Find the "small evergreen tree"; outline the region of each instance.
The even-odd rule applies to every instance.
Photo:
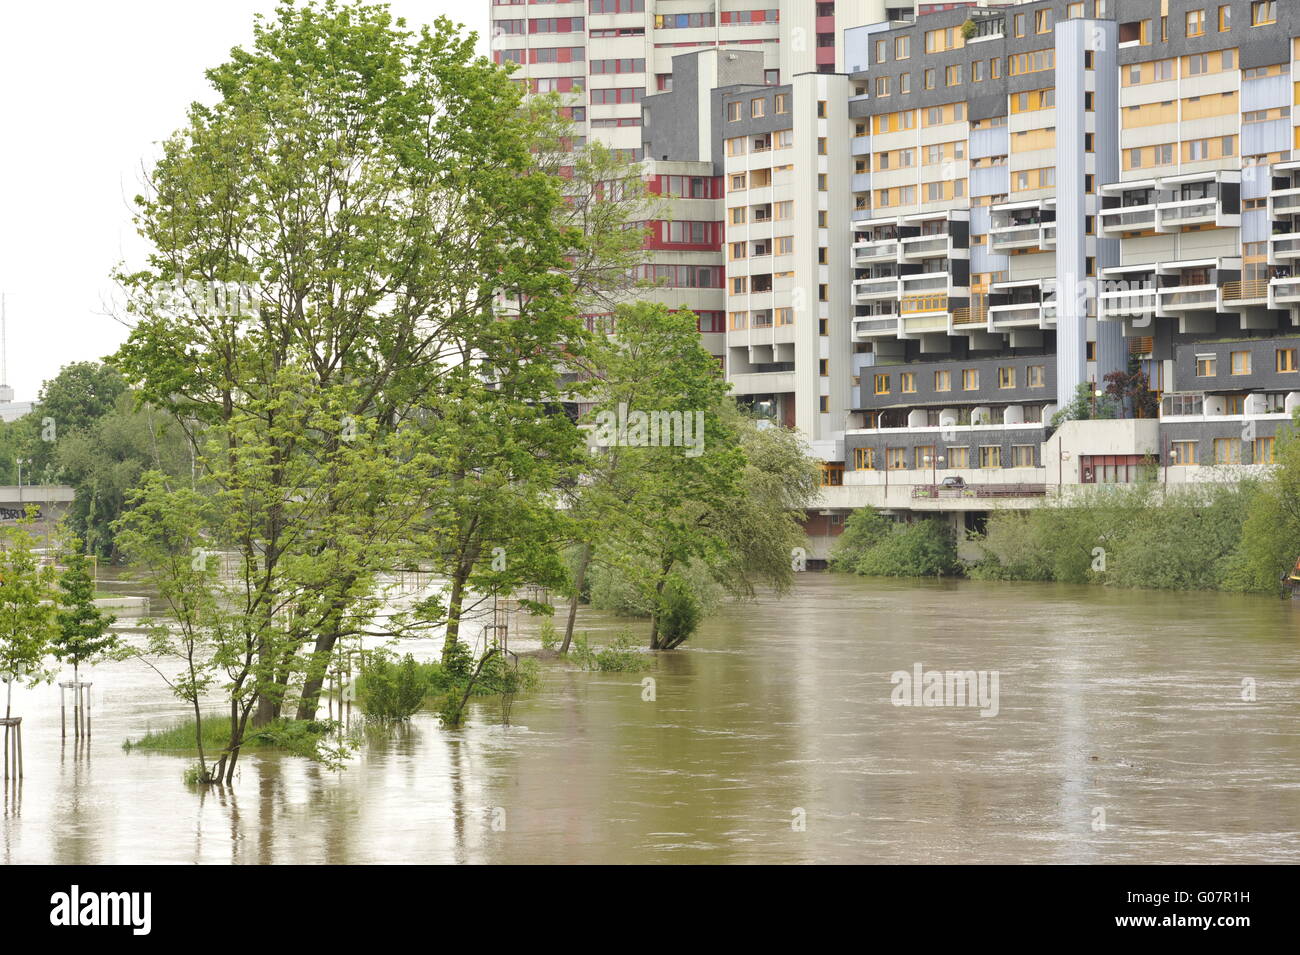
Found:
[[[58,660],[72,662],[74,670],[74,680],[79,681],[79,667],[81,663],[93,661],[115,650],[119,644],[119,637],[109,629],[116,618],[101,611],[94,604],[94,581],[90,571],[90,561],[81,548],[81,542],[74,537],[68,542],[62,557],[65,570],[59,577],[58,609],[56,616],[57,627],[50,650]]]

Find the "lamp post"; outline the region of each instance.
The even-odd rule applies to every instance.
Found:
[[[30,465],[32,460],[28,459],[16,458],[17,472],[17,477],[18,497],[20,504],[23,500],[22,489],[23,485],[22,480],[22,469],[24,464]]]

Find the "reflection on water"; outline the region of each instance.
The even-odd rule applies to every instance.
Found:
[[[95,668],[94,735],[87,746],[59,739],[57,686],[16,692],[16,711],[24,716],[27,777],[20,792],[7,789],[0,829],[0,861],[82,863],[666,862],[1243,862],[1300,860],[1300,670],[1296,650],[1300,608],[1275,600],[1229,596],[1118,592],[1047,585],[867,581],[809,574],[788,598],[724,607],[685,649],[661,657],[653,702],[642,701],[641,674],[595,674],[548,667],[543,690],[515,702],[512,726],[501,726],[499,705],[482,702],[464,729],[444,732],[428,714],[405,726],[367,731],[368,744],[342,773],[295,758],[246,753],[234,788],[199,791],[183,783],[181,757],[121,749],[121,740],[180,718],[183,709],[139,660]],[[918,663],[928,669],[1000,671],[1000,713],[987,719],[972,709],[894,707],[889,674]],[[1259,686],[1256,703],[1240,699],[1246,677]],[[416,656],[433,656],[433,643],[415,642]],[[1105,810],[1105,830],[1093,831],[1098,808]]]

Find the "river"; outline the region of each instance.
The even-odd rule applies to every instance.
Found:
[[[298,758],[246,751],[235,786],[203,792],[182,782],[183,756],[123,750],[122,741],[181,718],[184,708],[140,660],[95,667],[93,735],[86,746],[60,740],[57,686],[15,691],[15,712],[24,717],[26,779],[5,791],[0,857],[5,863],[186,863],[599,862],[1230,863],[1300,861],[1300,605],[1257,597],[1124,591],[1040,584],[886,581],[808,573],[789,596],[721,607],[685,648],[665,655],[649,673],[587,673],[547,663],[541,689],[516,701],[508,727],[494,701],[477,703],[465,728],[446,732],[426,713],[402,727],[369,730],[366,744],[344,771],[330,771]],[[925,669],[997,671],[997,715],[971,706],[894,706],[892,672]],[[584,610],[578,620],[600,640],[620,624]],[[417,657],[431,657],[437,648],[429,641],[410,644]],[[1255,701],[1243,700],[1243,681],[1253,681]],[[641,681],[654,678],[652,702]]]

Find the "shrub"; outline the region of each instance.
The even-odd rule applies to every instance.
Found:
[[[409,653],[398,663],[385,656],[376,654],[371,656],[362,671],[357,688],[358,700],[368,719],[383,721],[407,720],[420,708],[430,687],[431,679]]]
[[[622,630],[609,645],[601,649],[593,651],[590,646],[588,635],[584,633],[575,637],[570,656],[583,670],[609,672],[613,671],[634,672],[648,669],[653,666],[653,658],[640,650],[630,632]]]
[[[687,582],[674,575],[667,582],[661,595],[661,607],[658,622],[658,629],[661,641],[668,647],[675,647],[690,637],[699,625],[702,615],[702,609],[700,603]]]
[[[903,526],[868,508],[863,508],[851,516],[831,555],[830,562],[832,569],[871,576],[909,576],[916,577],[949,575],[961,571],[957,558],[955,536],[947,522],[927,518]]]

